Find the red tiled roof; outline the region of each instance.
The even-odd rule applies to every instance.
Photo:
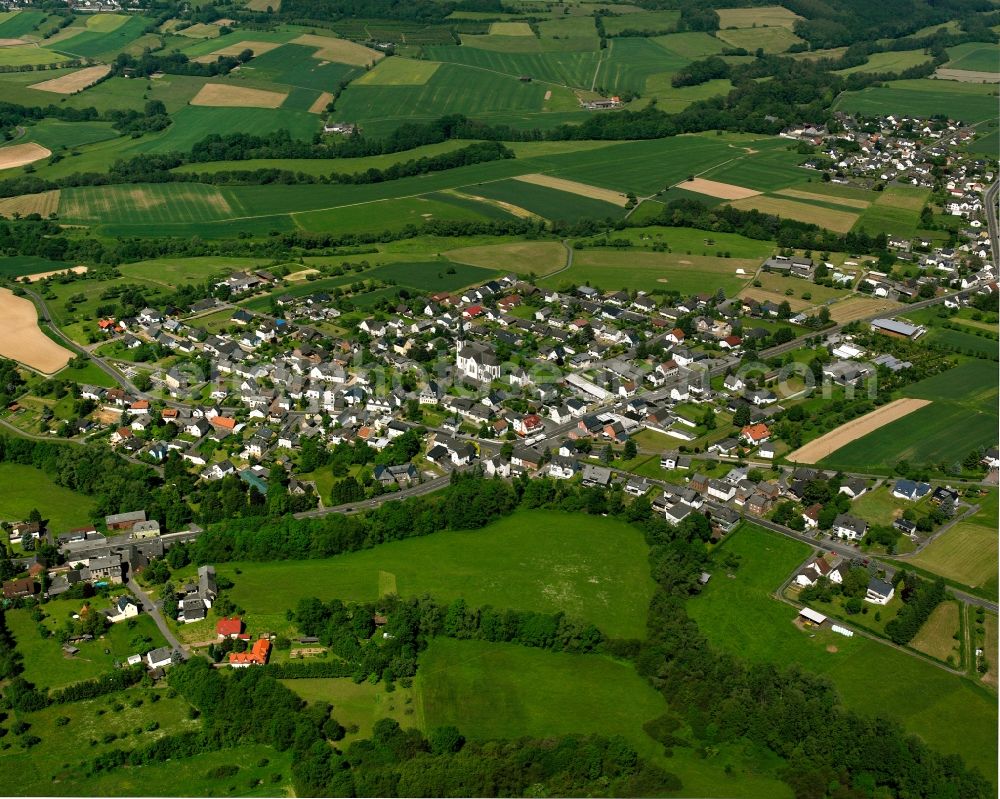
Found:
[[[243,621],[238,617],[232,617],[228,618],[224,618],[218,621],[216,627],[216,631],[217,635],[225,636],[236,635],[240,634],[243,629]]]

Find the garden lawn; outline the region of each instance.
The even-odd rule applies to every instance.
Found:
[[[45,472],[30,466],[10,463],[0,463],[0,520],[16,522],[25,520],[32,509],[38,509],[51,532],[57,535],[69,530],[89,523],[94,504],[92,499],[55,483]]]
[[[647,606],[654,586],[648,574],[647,549],[639,531],[629,525],[611,519],[543,511],[522,511],[475,532],[450,531],[386,544],[372,549],[322,560],[286,562],[219,564],[219,573],[236,582],[231,598],[266,627],[287,626],[283,613],[305,597],[366,601],[378,599],[381,572],[394,576],[400,596],[430,594],[443,603],[462,596],[470,605],[554,613],[560,611],[573,618],[592,622],[606,634],[618,637],[644,637]]]
[[[742,556],[741,564],[731,580],[719,567],[703,593],[688,603],[689,612],[713,645],[751,662],[795,663],[810,671],[825,675],[832,681],[847,708],[863,714],[877,714],[894,719],[940,752],[959,754],[991,780],[997,769],[996,746],[997,709],[995,699],[975,684],[879,642],[858,636],[848,639],[824,629],[803,632],[793,624],[797,610],[773,598],[771,594],[815,549],[746,523],[726,540],[720,549]],[[892,678],[878,679],[873,675],[888,675]]]

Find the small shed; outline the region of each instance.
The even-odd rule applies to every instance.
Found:
[[[818,626],[827,621],[827,617],[824,615],[807,607],[801,609],[799,616]]]

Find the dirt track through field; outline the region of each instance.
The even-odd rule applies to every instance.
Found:
[[[628,201],[625,194],[579,182],[555,177],[539,173],[533,173],[515,177],[516,180],[540,186],[562,191],[624,207]]]
[[[98,66],[87,67],[59,77],[30,85],[28,88],[60,94],[70,95],[82,91],[106,76],[111,70],[110,65],[96,65]]]
[[[43,333],[39,327],[36,309],[32,301],[14,295],[10,290],[0,288],[0,317],[4,323],[0,328],[0,356],[10,358],[46,374],[51,374],[63,368],[73,356],[73,353],[58,344]]]
[[[928,399],[903,398],[892,402],[878,409],[846,423],[786,456],[790,462],[809,464],[814,464],[844,446],[891,422],[901,418],[931,403]]]
[[[700,193],[709,196],[729,200],[745,199],[759,195],[759,191],[735,185],[697,177],[692,180],[687,180],[677,184],[677,187],[689,191]]]

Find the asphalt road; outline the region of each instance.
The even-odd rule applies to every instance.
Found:
[[[1000,264],[1000,226],[998,226],[998,215],[997,204],[998,190],[1000,190],[1000,177],[986,190],[984,197],[984,201],[987,219],[988,232],[990,238],[993,260],[993,264]]]
[[[142,589],[134,579],[130,577],[127,586],[140,601],[143,609],[152,617],[158,628],[172,649],[180,653],[185,660],[191,657],[189,653],[172,632],[166,623],[159,605],[152,600]]]

